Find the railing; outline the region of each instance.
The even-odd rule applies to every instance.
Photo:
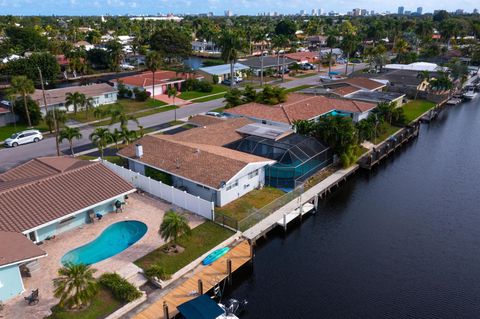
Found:
[[[235,219],[226,215],[219,213],[215,212],[214,215],[214,221],[219,224],[223,226],[223,227],[230,228],[234,230],[239,230],[239,228],[238,221]]]
[[[251,227],[270,215],[278,210],[285,205],[301,195],[304,191],[303,184],[301,186],[290,192],[285,194],[263,207],[259,209],[252,209],[251,213],[247,216],[241,220],[237,222],[237,230],[244,231]]]

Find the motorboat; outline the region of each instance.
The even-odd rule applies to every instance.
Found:
[[[463,94],[463,98],[467,100],[471,100],[476,97],[477,93],[472,89],[470,89]]]
[[[241,303],[237,300],[232,298],[223,304],[221,303],[218,304],[220,308],[224,309],[224,314],[223,314],[216,318],[217,319],[239,319],[239,316],[245,311],[246,305],[249,303],[245,300],[244,299]]]

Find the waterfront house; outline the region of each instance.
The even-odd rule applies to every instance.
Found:
[[[35,271],[39,267],[36,259],[44,254],[27,243],[17,239],[23,237],[33,243],[40,243],[64,232],[92,222],[101,216],[114,211],[116,202],[124,203],[127,195],[135,191],[134,187],[99,162],[93,162],[80,160],[70,157],[45,157],[32,160],[0,174],[0,236],[9,237],[18,241],[18,245],[25,248],[24,252],[19,251],[17,257],[14,247],[0,247],[0,281],[6,272],[13,273],[19,269],[9,269],[7,266],[21,267],[27,271]],[[0,300],[22,292],[23,286],[18,280],[14,283],[10,283],[4,291],[0,284]],[[10,234],[17,233],[20,237]],[[9,260],[4,260],[6,255]]]
[[[45,99],[44,98],[42,90],[37,89],[30,97],[40,106],[42,113],[46,113],[44,100],[46,99],[48,108],[50,109],[54,108],[64,110],[71,113],[73,110],[73,105],[67,105],[66,101],[67,93],[73,93],[78,92],[85,95],[88,98],[93,98],[93,106],[96,107],[103,105],[116,103],[117,99],[117,90],[111,86],[105,83],[95,84],[81,86],[73,86],[55,89],[45,90]]]
[[[121,83],[128,89],[132,91],[136,89],[142,91],[146,91],[153,95],[153,87],[156,96],[166,94],[169,87],[174,87],[181,92],[182,84],[187,78],[202,78],[193,74],[179,73],[174,71],[158,70],[153,78],[152,72],[145,72],[112,80],[115,89],[118,89],[118,85]],[[135,94],[133,94],[131,98],[135,98]]]
[[[192,41],[192,50],[193,54],[196,54],[204,56],[209,56],[213,55],[218,56],[222,53],[220,49],[214,42],[210,41],[202,40],[204,41],[198,40],[195,41]]]
[[[292,127],[295,121],[302,120],[317,121],[320,117],[328,115],[340,115],[352,117],[354,123],[366,118],[376,106],[376,104],[359,101],[335,98],[331,98],[324,96],[313,96],[304,94],[290,93],[285,103],[269,106],[253,102],[249,103],[225,110],[225,113],[235,117],[245,117],[256,122],[288,128]]]
[[[231,68],[230,64],[224,64],[220,65],[199,68],[198,71],[208,82],[212,83],[215,76],[218,78],[218,83],[220,83],[226,79],[230,79],[231,73]],[[240,77],[242,78],[246,77],[246,72],[249,68],[249,67],[240,63],[234,63],[234,76]]]
[[[429,80],[422,77],[418,71],[404,70],[392,70],[382,74],[376,75],[375,80],[385,81],[387,91],[391,92],[395,92],[405,94],[410,98],[414,98],[416,96],[421,92],[426,92],[429,86]],[[430,76],[434,77],[436,74],[431,72]]]
[[[280,53],[280,57],[274,56],[269,56],[259,57],[257,56],[239,60],[240,63],[249,67],[252,71],[252,72],[258,76],[261,72],[262,65],[263,63],[263,69],[265,73],[268,69],[269,70],[274,73],[281,70],[283,64],[288,68],[288,66],[296,62],[296,61],[285,56],[284,58]]]
[[[317,63],[319,58],[319,52],[311,52],[307,51],[305,52],[301,52],[287,53],[286,56],[290,59],[294,60],[298,63],[302,64],[307,63]]]

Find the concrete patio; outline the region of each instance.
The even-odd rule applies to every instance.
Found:
[[[40,247],[47,252],[48,256],[39,260],[40,269],[32,273],[32,277],[24,279],[25,291],[22,295],[9,300],[5,305],[5,309],[0,313],[0,317],[9,318],[43,318],[50,314],[50,308],[58,303],[58,299],[53,296],[53,279],[57,277],[57,270],[62,266],[60,262],[63,255],[73,249],[88,243],[98,237],[106,227],[114,223],[125,220],[136,220],[144,222],[148,227],[147,233],[136,243],[124,251],[110,258],[94,264],[93,268],[97,269],[95,276],[97,277],[106,272],[122,272],[126,269],[132,268],[132,262],[161,246],[164,242],[158,233],[159,226],[162,222],[165,211],[171,208],[169,204],[144,194],[131,194],[122,213],[111,213],[104,216],[101,221],[97,221],[93,224],[88,224],[57,236],[53,239],[45,242]],[[40,293],[40,302],[35,306],[28,306],[23,299],[32,290],[38,288]],[[189,214],[188,216],[192,229],[205,221],[201,217]]]

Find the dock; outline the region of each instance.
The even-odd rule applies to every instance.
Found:
[[[289,213],[284,213],[283,217],[278,222],[277,220],[277,224],[285,229],[289,223],[297,218],[302,216],[314,210],[315,206],[311,203],[305,203],[300,207]]]
[[[208,266],[201,266],[200,270],[181,284],[171,290],[150,306],[133,317],[135,319],[163,319],[172,318],[178,314],[177,306],[193,299],[200,295],[209,291],[222,282],[229,279],[229,261],[231,261],[230,273],[233,273],[244,265],[251,261],[252,257],[251,252],[251,248],[248,242],[244,240],[235,246],[226,254]],[[168,316],[164,315],[168,312]]]

